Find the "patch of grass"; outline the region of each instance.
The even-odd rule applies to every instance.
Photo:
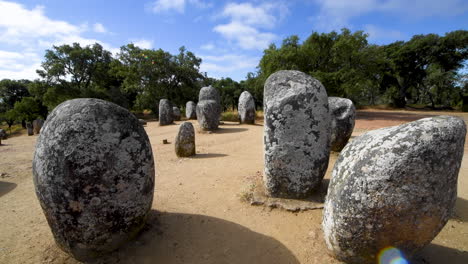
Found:
[[[20,123],[18,124],[12,125],[11,129],[11,133],[10,130],[7,124],[0,124],[0,129],[2,129],[6,131],[9,137],[10,136],[19,135],[24,130]]]
[[[226,111],[221,114],[221,120],[224,121],[239,122],[239,120],[238,111]]]
[[[247,190],[242,191],[239,195],[240,200],[244,202],[250,203],[253,198],[253,193],[256,187],[256,185],[255,183],[251,183]]]

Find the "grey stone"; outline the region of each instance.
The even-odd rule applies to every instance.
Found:
[[[37,120],[34,120],[32,124],[33,128],[34,135],[35,134],[39,134],[42,127],[44,123],[44,120],[40,119],[35,119]]]
[[[155,170],[151,145],[146,132],[135,116],[125,109],[112,103],[97,99],[73,99],[65,102],[56,107],[49,115],[38,138],[32,166],[35,191],[57,244],[64,250],[80,261],[85,261],[115,249],[135,236],[144,225],[152,204],[154,189],[154,180]]]
[[[351,100],[346,98],[334,97],[329,97],[328,99],[331,118],[331,151],[341,151],[347,143],[352,134],[354,128],[355,122],[355,107]]]
[[[264,116],[265,120],[264,131],[264,150],[265,156],[264,181],[268,194],[274,197],[293,197],[298,198],[310,195],[319,186],[327,170],[330,152],[330,120],[327,94],[323,85],[317,80],[299,71],[280,71],[271,75],[266,81],[264,89]]]
[[[171,103],[166,99],[161,99],[159,103],[159,122],[160,126],[169,125],[173,123],[173,109]]]
[[[0,139],[7,139],[7,134],[5,130],[1,129],[0,130]]]
[[[30,136],[34,135],[33,125],[32,124],[28,122],[26,125],[27,131],[28,136]]]
[[[245,92],[242,92],[239,98],[238,108],[240,123],[254,124],[255,122],[255,104],[253,96],[247,91],[243,91]]]
[[[147,121],[142,119],[138,119],[139,123],[144,126],[147,125]]]
[[[175,142],[175,151],[177,156],[180,157],[188,157],[194,155],[195,155],[196,151],[195,146],[195,132],[192,123],[188,122],[183,122],[180,126]]]
[[[457,180],[463,154],[466,129],[464,121],[456,117],[440,116],[441,117],[426,118],[399,126],[380,129],[366,133],[350,142],[342,151],[333,170],[324,208],[323,221],[323,228],[326,242],[329,249],[337,258],[347,263],[376,263],[377,254],[385,248],[390,246],[398,248],[409,259],[432,240],[444,226],[451,215],[457,198]]]
[[[221,109],[219,92],[212,86],[204,87],[200,90],[199,97],[199,101],[197,105],[196,110],[197,119],[202,130],[206,130],[211,131],[218,129],[219,124],[219,120],[221,116]]]
[[[178,121],[182,120],[181,119],[181,113],[179,108],[175,106],[173,108],[173,120]]]
[[[186,104],[186,118],[189,119],[197,119],[196,110],[196,104],[192,101],[188,101]]]

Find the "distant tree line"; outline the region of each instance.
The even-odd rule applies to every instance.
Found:
[[[143,49],[131,44],[121,47],[120,52],[114,57],[98,43],[83,47],[78,44],[55,46],[46,51],[41,67],[37,72],[41,78],[33,81],[4,79],[0,81],[0,118],[10,126],[16,122],[26,123],[38,118],[45,118],[54,107],[67,99],[92,97],[110,101],[134,111],[149,109],[157,115],[159,99],[166,98],[183,109],[187,100],[197,101],[200,88],[211,84],[220,91],[223,110],[235,109],[240,95],[245,89],[254,96],[258,109],[263,105],[263,85],[268,76],[279,70],[300,70],[320,80],[326,88],[329,95],[349,98],[358,105],[390,104],[401,108],[409,104],[428,105],[433,108],[460,106],[468,87],[467,73],[460,73],[468,58],[468,31],[462,30],[450,32],[443,36],[432,34],[415,36],[407,42],[399,41],[386,45],[373,45],[368,43],[366,34],[362,31],[352,32],[345,28],[341,32],[320,33],[314,32],[301,44],[297,36],[291,36],[283,40],[281,47],[272,44],[265,50],[255,73],[248,73],[245,80],[238,82],[230,78],[214,79],[200,71],[201,59],[182,46],[175,55],[163,50]]]

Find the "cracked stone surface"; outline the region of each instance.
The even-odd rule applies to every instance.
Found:
[[[73,99],[65,102],[56,107],[50,114],[44,125],[38,138],[32,164],[33,178],[36,194],[57,243],[63,250],[78,260],[85,261],[115,249],[136,235],[141,229],[151,208],[153,199],[155,170],[152,151],[148,136],[136,117],[127,110],[115,104],[97,99]]]
[[[196,113],[198,122],[202,130],[208,131],[212,131],[218,129],[221,112],[220,97],[219,93],[212,85],[207,87],[203,87],[200,91],[199,96],[199,101],[196,108]]]
[[[159,124],[160,126],[169,125],[173,123],[173,108],[169,100],[167,99],[161,99],[159,103]]]
[[[253,96],[247,91],[243,91],[245,92],[242,92],[239,98],[238,108],[240,123],[253,124],[255,123],[255,104]]]
[[[196,110],[196,105],[193,101],[189,101],[186,103],[186,107],[185,114],[187,119],[197,119]]]
[[[455,117],[439,116],[431,118],[426,118],[399,126],[380,129],[368,132],[350,142],[342,151],[334,167],[325,203],[322,226],[328,248],[337,259],[349,263],[376,263],[377,254],[386,247],[392,246],[401,250],[408,259],[433,240],[447,222],[453,211],[457,195],[457,180],[463,154],[466,129],[464,121]]]
[[[185,122],[180,125],[178,133],[176,137],[175,144],[175,151],[177,156],[180,157],[187,157],[192,156],[196,154],[195,143],[195,131],[193,125],[189,122]]]
[[[280,71],[273,74],[267,79],[264,89],[264,147],[265,151],[264,182],[268,194],[274,197],[299,198],[308,196],[320,185],[328,166],[330,151],[330,119],[327,94],[323,85],[317,80],[299,71]]]
[[[175,106],[173,108],[173,120],[176,121],[180,121],[181,119],[181,113],[179,108]]]
[[[349,140],[352,134],[354,128],[356,111],[354,105],[351,100],[346,98],[334,97],[329,97],[328,99],[331,119],[331,150],[338,152],[342,150]]]

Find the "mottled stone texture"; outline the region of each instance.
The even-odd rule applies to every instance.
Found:
[[[242,92],[239,98],[238,109],[240,123],[253,124],[255,123],[255,104],[253,96],[247,91],[243,91],[245,92]]]
[[[26,125],[27,131],[28,136],[30,136],[34,135],[33,125],[32,124],[28,122]]]
[[[264,175],[264,181],[268,194],[275,197],[303,197],[311,194],[314,189],[320,185],[328,166],[330,147],[330,120],[327,94],[323,85],[317,80],[299,71],[280,71],[271,75],[266,81],[264,89],[264,116],[265,120],[264,131],[265,164]]]
[[[335,97],[329,97],[328,100],[331,119],[331,151],[341,151],[347,143],[352,134],[354,128],[355,120],[355,107],[351,100],[345,98]]]
[[[173,108],[169,100],[165,99],[161,99],[159,103],[159,122],[160,126],[169,125],[173,123]]]
[[[144,126],[145,125],[147,125],[147,121],[143,119],[138,119],[139,123]]]
[[[176,121],[180,121],[181,119],[181,113],[179,108],[175,106],[173,108],[173,120]]]
[[[466,129],[464,121],[455,117],[442,116],[427,118],[395,127],[385,128],[368,132],[349,143],[342,151],[333,170],[324,209],[323,226],[327,246],[337,258],[347,263],[376,263],[377,254],[386,247],[391,246],[399,248],[409,258],[433,239],[444,226],[452,213],[456,199],[457,180],[463,154]]]
[[[181,124],[181,125],[175,141],[175,151],[177,156],[180,157],[188,157],[194,155],[195,155],[195,132],[192,123],[188,122],[185,122]]]
[[[199,101],[197,105],[196,110],[197,119],[201,128],[204,130],[212,131],[218,129],[221,112],[220,97],[219,93],[214,87],[210,86],[208,87],[204,87],[200,90],[199,97]]]
[[[186,103],[186,107],[185,112],[187,120],[188,119],[197,119],[196,110],[196,104],[192,101],[190,101]]]
[[[2,139],[6,139],[7,137],[7,136],[6,132],[2,129],[0,129],[0,146],[2,143]]]
[[[33,130],[34,134],[39,134],[42,127],[44,123],[44,120],[40,119],[35,119],[37,120],[34,120],[32,124],[33,126]]]
[[[89,260],[105,252],[112,251],[136,235],[143,226],[152,205],[155,171],[152,150],[148,137],[135,116],[125,109],[112,103],[97,99],[74,99],[62,103],[53,110],[46,121],[38,138],[32,166],[35,190],[41,206],[57,243],[62,249],[81,261]]]

